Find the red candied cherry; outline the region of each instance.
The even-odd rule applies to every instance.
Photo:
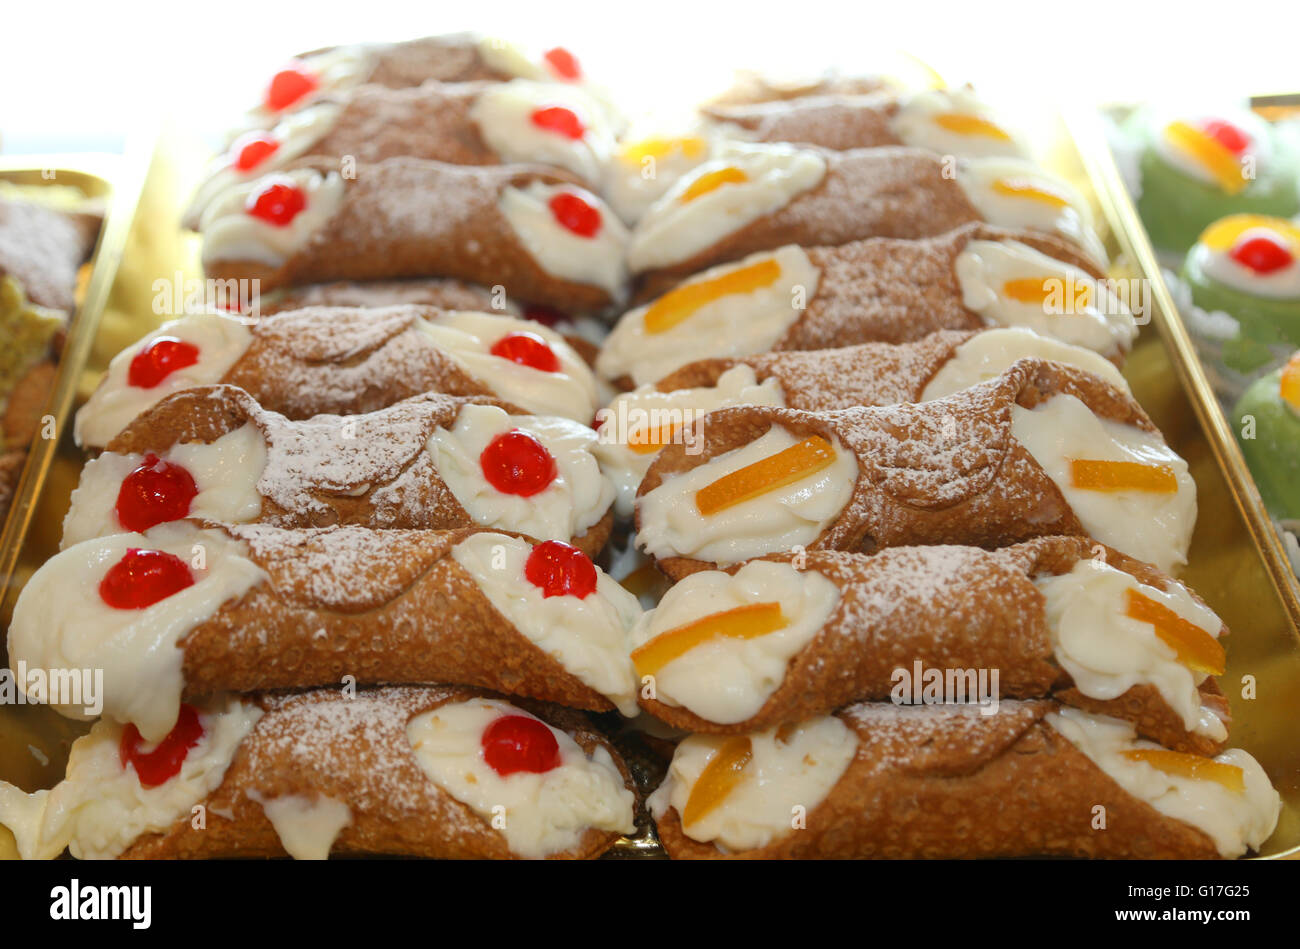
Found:
[[[183,466],[159,459],[157,455],[151,453],[146,455],[142,463],[124,478],[119,491],[115,508],[120,525],[130,531],[141,532],[161,523],[182,518],[188,515],[192,503],[198,492],[194,479]]]
[[[561,368],[559,360],[547,342],[539,335],[529,332],[511,332],[496,341],[489,350],[491,354],[518,364],[545,372],[557,372]]]
[[[307,202],[304,192],[292,182],[285,179],[272,179],[250,194],[247,200],[245,208],[248,214],[274,226],[281,227],[288,226],[298,214],[306,208]]]
[[[578,59],[569,51],[562,47],[555,47],[543,53],[543,58],[557,77],[571,81],[576,81],[582,78],[582,71]]]
[[[499,492],[525,497],[530,497],[544,490],[557,478],[558,470],[555,459],[542,443],[533,435],[517,428],[494,437],[480,455],[480,466],[487,481]]]
[[[1296,259],[1288,247],[1281,241],[1265,235],[1257,235],[1235,245],[1230,252],[1231,258],[1243,266],[1261,275],[1265,275],[1289,266]]]
[[[319,88],[321,80],[314,70],[301,61],[294,61],[273,76],[268,86],[264,100],[265,107],[271,112],[279,112],[291,107]]]
[[[129,548],[121,559],[109,569],[99,586],[100,596],[107,605],[116,609],[144,609],[192,585],[195,579],[186,564],[173,554],[158,550]]]
[[[582,121],[576,113],[570,109],[559,106],[536,108],[531,115],[531,122],[538,128],[558,134],[573,140],[579,140],[585,135],[586,129]]]
[[[1244,131],[1232,123],[1219,119],[1209,119],[1202,123],[1201,130],[1206,134],[1213,138],[1234,155],[1240,155],[1245,152],[1251,142],[1250,136]]]
[[[575,193],[566,191],[555,194],[549,201],[549,206],[554,218],[560,225],[578,236],[585,238],[593,238],[598,234],[602,225],[601,212]]]
[[[123,769],[133,766],[143,788],[151,788],[163,784],[179,773],[190,749],[194,747],[202,737],[204,732],[197,710],[189,704],[181,704],[177,721],[170,733],[150,752],[141,752],[142,737],[134,724],[129,724],[124,728],[119,745],[119,759]]]
[[[524,319],[552,328],[559,324],[568,322],[570,318],[566,313],[552,307],[540,305],[530,304],[524,307],[522,315]]]
[[[543,591],[544,598],[569,595],[583,599],[595,592],[597,585],[597,573],[594,564],[581,550],[569,544],[557,541],[547,541],[534,547],[526,562],[524,572],[527,580]]]
[[[233,166],[239,171],[245,173],[254,170],[279,150],[281,143],[267,132],[250,132],[236,140],[230,151]]]
[[[140,388],[154,388],[175,371],[193,365],[198,361],[199,351],[197,346],[170,336],[161,336],[151,341],[132,358],[128,371],[128,385]]]
[[[544,723],[531,717],[522,715],[508,715],[495,720],[484,730],[481,740],[483,758],[490,767],[504,778],[517,772],[544,773],[560,766],[561,760],[558,743],[552,730]]]

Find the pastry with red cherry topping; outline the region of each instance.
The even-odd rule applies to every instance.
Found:
[[[611,531],[614,490],[592,454],[598,435],[585,425],[565,418],[511,413],[497,400],[426,393],[369,413],[290,420],[261,406],[246,391],[228,384],[181,389],[147,410],[110,441],[105,451],[85,466],[64,523],[63,547],[119,531],[144,532],[158,524],[191,517],[227,523],[265,523],[289,529],[342,524],[384,528],[449,529],[479,525],[548,540],[569,541],[596,557]]]
[[[251,325],[229,314],[193,314],[167,323],[115,356],[99,385],[76,415],[75,436],[80,446],[100,450],[139,415],[175,391],[222,382],[245,389],[263,408],[297,420],[323,414],[349,415],[374,411],[426,392],[494,398],[523,414],[552,415],[589,424],[603,400],[601,387],[584,359],[554,330],[536,321],[509,316],[408,304],[376,308],[315,306],[266,316]]]

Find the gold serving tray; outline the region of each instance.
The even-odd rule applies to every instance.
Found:
[[[1153,274],[1153,325],[1144,327],[1125,372],[1138,398],[1175,449],[1188,461],[1198,486],[1200,514],[1185,577],[1234,629],[1224,683],[1233,711],[1232,742],[1257,756],[1285,799],[1278,830],[1262,849],[1266,858],[1300,854],[1300,744],[1292,739],[1293,722],[1300,719],[1300,605],[1277,583],[1279,564],[1265,542],[1273,533],[1250,513],[1244,465],[1228,430],[1215,421],[1217,410],[1180,324],[1166,315],[1174,312],[1135,214],[1124,196],[1099,127],[1072,119],[1068,128],[1058,121],[1040,130],[1050,166],[1071,181],[1095,206],[1099,229],[1122,274]],[[210,151],[189,132],[165,128],[149,161],[140,203],[124,245],[128,257],[112,286],[111,301],[88,359],[80,395],[82,399],[116,352],[171,315],[154,311],[155,280],[199,279],[198,240],[180,229],[180,216]],[[0,707],[0,777],[29,789],[52,785],[61,775],[70,741],[86,729],[42,707]],[[33,566],[57,548],[62,519],[81,461],[75,455],[48,485],[21,560]],[[664,855],[652,832],[618,842],[608,856],[617,859],[657,858]],[[1241,677],[1254,676],[1258,699],[1241,698]],[[0,827],[0,857],[14,854],[9,834]],[[29,747],[48,760],[41,765]]]

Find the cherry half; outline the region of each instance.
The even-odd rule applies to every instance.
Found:
[[[491,346],[489,352],[493,355],[530,368],[545,372],[558,372],[561,366],[558,358],[547,342],[539,334],[523,331],[509,333],[499,339]]]
[[[230,150],[233,167],[244,174],[250,172],[262,164],[280,149],[280,142],[267,132],[252,132],[238,138]]]
[[[580,140],[586,134],[586,129],[582,121],[577,114],[570,109],[558,106],[536,108],[531,115],[531,121],[533,125],[543,130],[556,133],[572,140]]]
[[[264,100],[265,107],[271,112],[279,112],[291,107],[320,87],[320,79],[314,70],[300,61],[294,61],[273,76],[267,88]]]
[[[1232,154],[1239,156],[1245,152],[1252,142],[1250,136],[1236,125],[1221,119],[1208,119],[1201,124],[1201,129],[1204,133],[1217,141]]]
[[[114,609],[144,609],[194,584],[194,578],[187,565],[179,558],[168,552],[149,549],[129,548],[121,559],[109,569],[98,587],[101,600]]]
[[[158,524],[186,517],[198,492],[194,479],[184,466],[159,459],[156,454],[146,454],[142,463],[124,478],[119,491],[115,508],[119,524],[129,531],[142,532]]]
[[[555,458],[535,436],[518,428],[494,437],[480,455],[480,466],[486,480],[500,493],[530,497],[546,489],[557,478],[558,470]]]
[[[545,773],[559,766],[561,761],[558,743],[552,730],[541,721],[524,715],[508,715],[495,720],[484,730],[481,740],[483,758],[490,767],[504,778],[518,772]]]
[[[151,341],[132,358],[127,375],[128,385],[147,389],[156,387],[175,371],[195,364],[200,356],[198,347],[175,337],[161,336]]]
[[[249,194],[245,208],[248,214],[276,227],[287,227],[298,214],[306,208],[307,202],[304,192],[290,181],[282,179],[271,179],[259,189]]]
[[[575,193],[565,191],[553,195],[548,203],[553,216],[560,225],[578,236],[590,239],[598,234],[602,225],[601,212]]]
[[[1291,251],[1284,243],[1264,235],[1257,235],[1235,245],[1230,252],[1230,257],[1239,264],[1261,275],[1266,275],[1289,266],[1295,259]]]
[[[542,590],[544,598],[570,595],[583,599],[595,592],[597,585],[597,571],[591,560],[579,549],[569,544],[557,541],[546,541],[534,547],[525,564],[525,578],[532,584]]]
[[[141,752],[142,737],[134,724],[129,724],[124,728],[119,745],[119,757],[122,768],[134,767],[142,788],[152,788],[165,783],[179,773],[190,749],[194,747],[202,737],[204,732],[197,710],[189,704],[181,704],[176,724],[166,737],[150,752]]]
[[[562,47],[555,47],[543,53],[543,58],[557,77],[570,81],[576,81],[582,78],[582,71],[578,59],[569,51]]]

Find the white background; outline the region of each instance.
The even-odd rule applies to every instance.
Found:
[[[626,101],[696,98],[725,86],[733,66],[761,66],[793,74],[834,64],[869,73],[884,50],[904,49],[933,63],[950,79],[974,79],[988,93],[1010,87],[1022,96],[1059,106],[1085,101],[1214,97],[1252,92],[1300,91],[1300,2],[1273,0],[1161,3],[1121,0],[969,2],[788,0],[779,4],[740,0],[606,0],[599,2],[548,0],[362,0],[285,4],[247,0],[100,3],[6,0],[0,28],[0,146],[5,151],[119,150],[127,133],[167,114],[182,114],[197,128],[218,128],[244,104],[256,101],[267,78],[291,52],[344,41],[399,38],[468,28],[541,46],[565,45],[580,55],[588,74],[603,80]]]

